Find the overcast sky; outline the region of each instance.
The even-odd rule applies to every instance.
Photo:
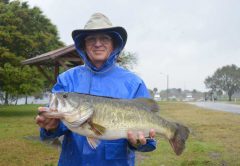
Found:
[[[204,81],[207,76],[212,75],[217,68],[227,65],[235,64],[240,68],[240,1],[236,0],[151,0],[144,1],[136,0],[46,0],[28,0],[30,5],[40,7],[44,14],[57,26],[61,40],[68,45],[73,43],[71,36],[72,30],[82,28],[93,13],[100,12],[108,16],[114,25],[122,26],[128,31],[128,39],[125,50],[137,53],[138,57],[138,65],[133,69],[145,82],[148,88],[152,89],[156,87],[160,90],[166,89],[166,75],[169,75],[169,88],[196,89],[202,91],[206,91]]]

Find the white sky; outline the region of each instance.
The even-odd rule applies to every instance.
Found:
[[[75,29],[82,29],[85,24],[93,13],[100,12],[108,16],[114,25],[122,26],[128,31],[128,39],[125,50],[137,53],[139,61],[137,66],[134,70],[145,82],[148,88],[152,89],[156,86],[159,90],[166,89],[166,75],[169,75],[169,88],[196,89],[202,91],[206,91],[204,81],[207,76],[212,75],[217,68],[227,65],[235,64],[240,68],[240,1],[236,0],[152,0],[145,1],[135,0],[46,0],[27,0],[31,6],[36,6],[40,7],[44,14],[57,26],[61,40],[67,44],[72,44],[71,32]]]

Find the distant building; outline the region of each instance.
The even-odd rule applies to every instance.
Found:
[[[156,93],[154,96],[154,100],[159,101],[161,101],[161,98],[159,93]]]
[[[189,95],[188,93],[183,101],[193,101],[195,99],[191,96],[193,95],[189,93]]]
[[[170,96],[169,99],[169,100],[173,101],[177,101],[177,100],[176,96],[172,95],[174,96]]]

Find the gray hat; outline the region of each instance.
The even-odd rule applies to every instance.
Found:
[[[116,33],[122,38],[123,44],[124,46],[126,43],[127,37],[127,33],[125,29],[123,27],[117,26],[113,26],[109,19],[104,15],[100,13],[94,13],[84,27],[84,29],[78,29],[73,31],[72,33],[72,37],[74,41],[79,40],[81,40],[88,35],[94,33],[107,33],[111,34],[112,33]]]

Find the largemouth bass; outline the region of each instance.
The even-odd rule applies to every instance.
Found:
[[[50,95],[50,101],[49,105],[50,111],[40,112],[41,115],[50,118],[58,118],[72,131],[87,137],[91,146],[96,149],[97,144],[90,138],[107,140],[111,140],[123,138],[127,138],[127,132],[130,131],[137,135],[137,132],[142,131],[147,138],[148,138],[150,129],[154,129],[157,133],[162,135],[168,139],[174,151],[177,155],[181,154],[185,147],[185,141],[187,140],[189,133],[189,129],[183,125],[173,122],[167,121],[158,115],[159,108],[157,103],[153,99],[141,98],[128,100],[126,99],[118,99],[75,93],[56,93]]]

